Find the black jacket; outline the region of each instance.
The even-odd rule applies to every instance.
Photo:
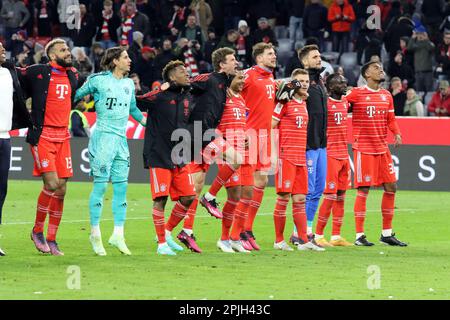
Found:
[[[19,79],[26,97],[32,97],[32,104],[31,117],[33,125],[28,131],[27,142],[33,145],[37,145],[43,128],[46,107],[46,103],[51,74],[51,66],[48,64],[38,64],[20,69],[19,75]],[[76,91],[84,82],[79,78],[79,74],[75,68],[71,68],[67,72],[71,87],[71,100],[73,104]]]
[[[226,101],[227,90],[232,80],[224,73],[213,72],[213,73],[200,75],[194,78],[191,83],[192,88],[191,92],[193,96],[193,110],[189,119],[189,129],[193,135],[194,132],[194,121],[201,121],[202,125],[202,133],[209,129],[216,129],[220,122]],[[205,147],[211,140],[202,141],[202,147]],[[202,137],[195,137],[195,139],[199,139]]]
[[[307,150],[322,148],[326,148],[327,112],[327,92],[320,75],[324,68],[320,69],[308,69],[310,80],[310,86],[308,92],[309,96],[306,102],[309,118],[307,133]]]
[[[24,128],[28,128],[32,126],[31,118],[29,113],[26,107],[25,101],[22,89],[19,81],[18,76],[16,69],[13,64],[9,62],[6,62],[1,66],[9,70],[13,81],[13,87],[14,91],[13,96],[13,109],[12,130],[17,129]]]
[[[138,97],[139,100],[145,99],[148,106],[148,120],[145,134],[143,156],[145,168],[160,168],[173,169],[177,167],[181,167],[188,163],[190,159],[183,159],[184,154],[180,151],[179,155],[179,163],[174,163],[172,156],[172,150],[180,141],[172,141],[171,137],[174,130],[186,128],[187,122],[192,106],[192,97],[188,88],[174,87],[172,86],[168,89],[157,93],[151,92],[143,96]]]

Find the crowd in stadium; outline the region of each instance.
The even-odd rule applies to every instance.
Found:
[[[364,81],[360,75],[360,65],[370,60],[381,60],[389,77],[384,85],[393,93],[397,115],[414,116],[450,116],[450,91],[448,83],[450,72],[450,3],[443,0],[352,0],[257,0],[160,0],[156,1],[106,0],[69,0],[65,1],[51,0],[2,0],[1,4],[0,37],[11,57],[21,67],[45,61],[44,46],[52,37],[61,36],[69,41],[76,69],[84,76],[100,71],[100,61],[106,49],[116,45],[125,46],[132,61],[131,77],[135,80],[136,90],[141,95],[160,85],[162,68],[171,60],[179,59],[185,62],[191,76],[212,71],[211,54],[216,48],[227,47],[235,49],[242,68],[247,68],[253,64],[251,54],[253,45],[259,42],[271,42],[277,47],[278,63],[275,74],[278,78],[289,77],[292,71],[300,65],[295,51],[307,44],[319,44],[327,73],[340,72],[347,77],[350,86],[358,86]],[[373,13],[369,7],[374,4],[380,8],[380,25],[372,29],[365,23]],[[87,109],[92,108],[93,104],[86,103]]]

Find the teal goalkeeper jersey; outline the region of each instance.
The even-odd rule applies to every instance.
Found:
[[[135,87],[133,81],[128,78],[118,79],[113,76],[112,72],[108,71],[93,74],[89,76],[83,86],[77,90],[75,97],[75,101],[79,101],[85,96],[89,94],[93,95],[95,103],[95,108],[97,116],[96,127],[94,131],[94,136],[96,131],[112,133],[126,138],[126,132],[129,116],[130,114],[138,123],[143,119],[143,115],[136,105],[135,92]]]

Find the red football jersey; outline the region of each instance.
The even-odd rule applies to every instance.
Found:
[[[308,114],[305,101],[294,99],[285,104],[278,103],[273,112],[273,119],[279,121],[278,127],[279,131],[279,158],[281,159],[288,160],[299,166],[306,166],[306,148],[307,138]]]
[[[348,93],[346,97],[348,102],[352,105],[353,111],[353,148],[363,153],[370,154],[382,154],[388,151],[387,138],[387,131],[388,127],[395,135],[401,133],[395,118],[393,99],[391,93],[385,89],[373,90],[366,86],[355,88]]]
[[[46,108],[44,122],[44,126],[63,127],[68,127],[71,108],[71,86],[65,68],[60,67],[52,64],[52,68],[46,103]]]
[[[275,105],[276,83],[273,77],[272,71],[255,66],[245,71],[245,81],[244,88],[242,93],[248,110],[247,123],[247,128],[256,130],[261,129],[266,129],[269,134],[271,127],[271,118]]]
[[[220,123],[217,129],[220,130],[225,139],[229,142],[234,146],[238,146],[242,147],[245,140],[246,112],[246,106],[243,98],[240,94],[236,96],[227,97],[226,102]]]
[[[345,97],[342,98],[342,100],[336,100],[330,97],[328,99],[328,114],[327,137],[327,155],[333,158],[338,159],[348,159],[347,134],[347,121],[348,103]]]

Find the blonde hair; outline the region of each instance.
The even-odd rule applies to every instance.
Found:
[[[56,38],[52,40],[45,46],[45,52],[46,56],[50,59],[49,55],[52,51],[55,45],[60,44],[66,44],[66,41],[60,38]]]

